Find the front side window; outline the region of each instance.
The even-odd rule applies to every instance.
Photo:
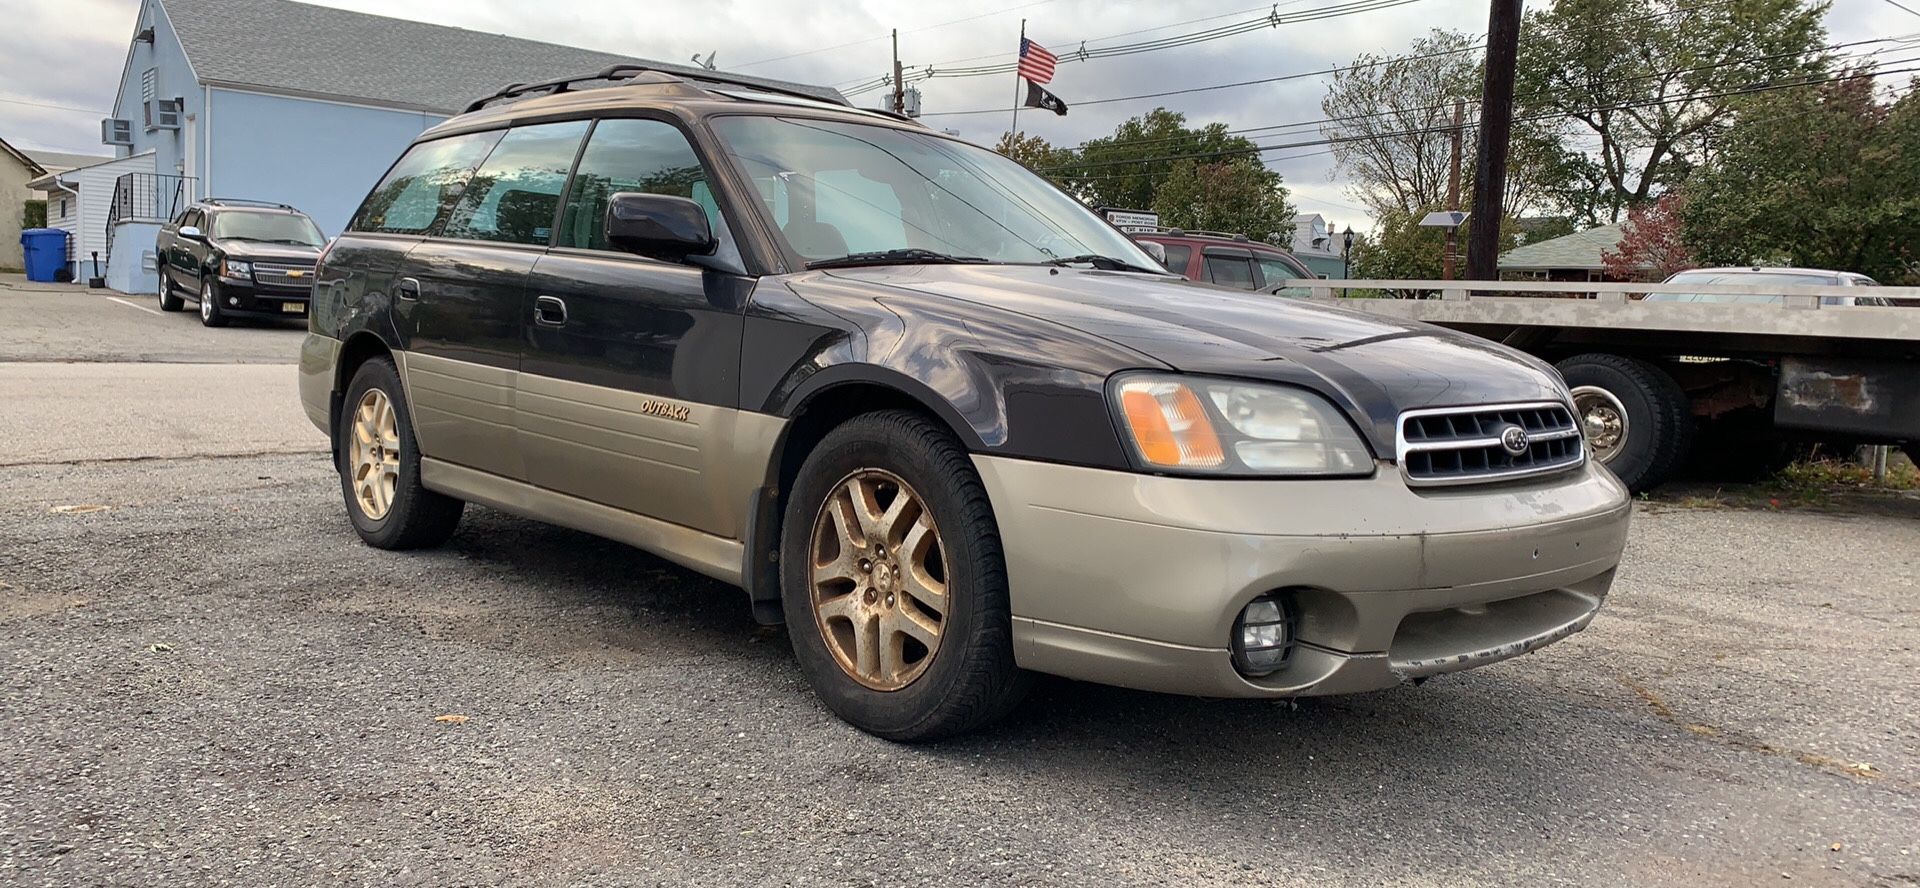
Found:
[[[1259,256],[1257,261],[1266,285],[1270,287],[1278,286],[1290,279],[1309,279],[1316,276],[1303,268],[1296,268],[1285,260],[1276,256]]]
[[[414,145],[375,187],[349,225],[349,230],[406,234],[424,234],[449,212],[459,198],[471,172],[501,138],[501,130],[454,136]]]
[[[767,214],[791,251],[810,262],[878,251],[916,250],[1001,263],[1039,263],[1087,255],[1105,256],[1139,269],[1157,269],[1154,260],[1093,212],[1015,162],[985,149],[930,134],[886,126],[800,118],[728,115],[712,122],[730,158],[755,186]]]
[[[309,246],[324,246],[326,240],[311,220],[304,216],[279,213],[260,213],[228,210],[213,216],[211,237],[224,239]]]
[[[440,235],[448,238],[525,244],[546,245],[550,240],[565,181],[589,125],[586,120],[517,127],[509,130],[470,178]]]
[[[705,208],[711,225],[718,231],[722,223],[707,175],[684,133],[665,121],[641,119],[607,119],[597,123],[582,154],[561,218],[558,245],[593,250],[612,250],[605,236],[606,211],[612,194],[626,192],[666,195],[693,199]]]
[[[1183,244],[1166,244],[1165,248],[1167,257],[1166,267],[1172,272],[1185,276],[1187,273],[1192,250],[1191,246]]]

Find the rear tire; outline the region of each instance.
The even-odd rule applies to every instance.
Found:
[[[943,428],[916,412],[887,411],[858,416],[828,433],[802,464],[784,510],[781,543],[782,600],[789,633],[801,671],[830,710],[860,729],[895,742],[931,741],[976,729],[1003,717],[1023,699],[1031,679],[1014,661],[1008,585],[1001,544],[986,493],[962,446]],[[904,628],[909,616],[934,629],[934,646]],[[878,637],[872,648],[862,646],[865,637]]]
[[[1668,479],[1688,457],[1694,432],[1689,400],[1677,383],[1664,370],[1646,361],[1603,353],[1590,353],[1567,358],[1556,365],[1572,391],[1583,424],[1588,424],[1596,417],[1619,413],[1618,442],[1610,448],[1595,447],[1595,455],[1634,493],[1648,491]],[[1590,442],[1600,438],[1589,434]]]
[[[394,364],[388,357],[375,357],[360,366],[349,384],[335,428],[334,447],[348,514],[355,531],[368,544],[381,549],[399,550],[435,547],[447,541],[458,528],[465,502],[425,489],[421,484],[420,456],[404,392]]]
[[[184,300],[175,291],[174,283],[162,272],[158,300],[160,310],[167,312],[180,312],[184,306]]]

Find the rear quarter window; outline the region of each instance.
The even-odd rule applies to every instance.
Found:
[[[349,231],[424,234],[449,213],[458,200],[472,171],[500,139],[503,130],[454,136],[417,144],[410,148],[370,193],[348,227]]]

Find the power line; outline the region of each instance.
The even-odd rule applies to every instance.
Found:
[[[37,102],[28,100],[0,97],[0,102],[58,110],[70,111],[80,113],[105,115],[111,113],[96,110],[64,105]]]
[[[1920,18],[1920,12],[1895,0],[1884,0],[1888,3],[1896,8],[1914,15]]]
[[[860,40],[730,66],[734,70],[866,44],[888,39],[890,35],[881,35]],[[918,33],[967,22],[1054,2],[1054,0],[1035,0],[1030,2],[997,10],[917,28],[907,30],[901,33]]]

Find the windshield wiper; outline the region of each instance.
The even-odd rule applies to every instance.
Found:
[[[805,266],[809,269],[871,265],[918,264],[975,264],[989,262],[986,258],[971,256],[956,256],[919,248],[904,248],[898,249],[852,253],[844,256],[811,261]]]
[[[1147,272],[1152,272],[1156,270],[1139,266],[1114,258],[1097,254],[1084,254],[1075,256],[1050,259],[1041,264],[1059,266],[1078,264],[1087,264],[1103,270]]]

